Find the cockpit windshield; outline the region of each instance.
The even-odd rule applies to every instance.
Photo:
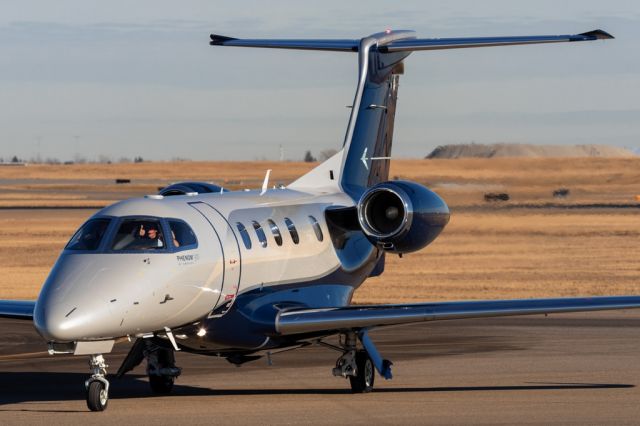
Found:
[[[155,219],[126,219],[121,224],[113,241],[111,249],[117,251],[122,250],[161,250],[166,247],[161,225],[159,220]]]
[[[92,219],[85,223],[74,235],[66,246],[64,250],[87,250],[94,251],[98,248],[110,222],[110,219],[104,218],[99,219]]]

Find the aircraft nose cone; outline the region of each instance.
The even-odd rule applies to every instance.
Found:
[[[39,334],[45,339],[49,341],[56,341],[60,342],[77,340],[79,336],[77,334],[77,321],[70,319],[77,308],[66,309],[43,300],[39,299],[36,305],[34,313],[34,325]]]
[[[81,291],[81,284],[91,279],[91,271],[86,262],[82,263],[77,259],[64,255],[59,258],[46,281],[36,303],[34,313],[34,325],[39,334],[46,340],[64,342],[78,340],[84,337],[89,320],[88,315],[98,315],[100,310],[95,304],[94,297],[84,297],[89,293]]]

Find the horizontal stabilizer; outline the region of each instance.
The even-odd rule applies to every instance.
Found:
[[[13,318],[29,320],[33,320],[33,314],[36,302],[31,300],[0,300],[0,318]]]
[[[420,50],[436,50],[499,46],[586,41],[613,39],[612,35],[602,30],[598,29],[588,32],[571,35],[548,35],[526,36],[491,37],[449,38],[436,38],[422,39],[416,38],[411,31],[390,31],[369,36],[377,40],[377,50],[382,53],[393,52],[408,52]],[[215,34],[211,34],[210,45],[219,46],[252,47],[286,49],[358,52],[360,44],[360,39],[239,39]],[[399,37],[387,37],[394,34],[398,35],[402,33],[407,33]]]
[[[490,317],[575,312],[640,308],[640,296],[617,296],[611,297],[536,299],[450,302],[400,305],[380,305],[319,309],[295,309],[279,313],[276,319],[276,330],[281,335],[301,334],[356,329],[430,321]]]

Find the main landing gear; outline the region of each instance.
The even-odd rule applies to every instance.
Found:
[[[330,345],[320,340],[319,344],[344,353],[339,357],[333,370],[333,375],[339,377],[349,378],[351,388],[353,393],[367,393],[373,390],[376,369],[385,379],[392,379],[391,368],[391,362],[382,358],[365,330],[362,330],[357,334],[353,331],[342,334],[340,338],[340,346]],[[357,349],[357,341],[358,337],[365,349]]]
[[[89,364],[92,374],[90,378],[86,380],[85,384],[86,392],[86,400],[88,408],[92,411],[103,411],[107,408],[108,402],[109,383],[106,379],[106,369],[108,366],[100,353],[96,355],[91,355],[89,362]]]
[[[152,392],[156,394],[166,394],[170,393],[173,387],[175,379],[181,374],[181,369],[175,365],[175,361],[174,350],[161,347],[149,341],[146,346],[143,352],[147,362],[147,374]]]
[[[118,371],[116,377],[121,377],[125,374],[133,369],[146,359],[147,363],[146,370],[151,391],[156,394],[167,394],[171,392],[176,378],[181,374],[181,369],[175,365],[174,349],[166,346],[161,342],[153,338],[145,339],[139,338],[135,342],[127,356]]]

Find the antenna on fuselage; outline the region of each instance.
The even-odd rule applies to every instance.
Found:
[[[268,186],[270,174],[272,170],[270,169],[269,168],[266,172],[266,173],[262,186],[261,192],[260,194],[261,196],[266,193]]]

